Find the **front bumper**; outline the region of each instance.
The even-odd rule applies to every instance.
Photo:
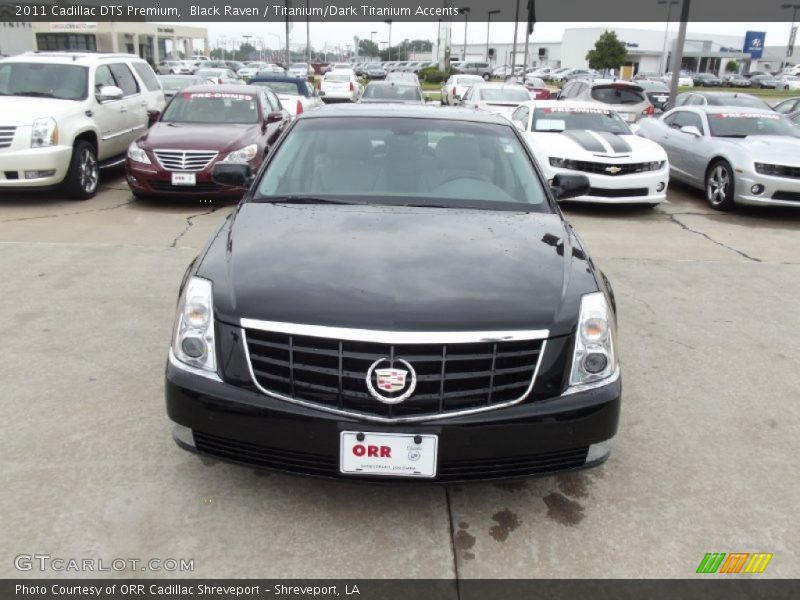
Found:
[[[800,179],[763,175],[750,170],[735,176],[735,202],[747,205],[764,205],[800,208]],[[751,190],[754,185],[763,185],[764,191],[760,194],[753,194]]]
[[[72,156],[72,147],[59,145],[41,148],[12,148],[0,150],[0,190],[9,189],[51,187],[60,184],[66,176]],[[26,177],[26,171],[53,171],[48,176],[31,178]],[[18,132],[18,137],[22,137]]]
[[[580,392],[481,413],[425,422],[390,424],[367,422],[277,400],[255,390],[200,376],[170,361],[167,366],[165,391],[168,417],[175,423],[174,439],[185,450],[248,466],[296,474],[386,483],[421,482],[447,483],[545,475],[599,465],[608,458],[611,439],[616,433],[620,410],[621,382],[618,378],[604,386]],[[340,431],[350,431],[436,434],[439,440],[437,477],[423,479],[344,475],[339,472]]]
[[[669,166],[665,160],[665,165],[661,170],[629,175],[610,176],[567,169],[560,169],[547,166],[547,173],[548,181],[558,173],[586,175],[590,183],[590,195],[570,199],[571,202],[580,202],[610,204],[657,204],[666,201],[669,178]],[[660,185],[664,185],[662,189],[658,189]]]
[[[165,170],[155,162],[147,164],[126,160],[125,167],[126,180],[132,191],[139,196],[158,197],[227,198],[239,198],[247,191],[243,188],[217,185],[212,179],[211,172],[216,160],[201,171],[195,172],[196,185],[172,185],[172,171]]]

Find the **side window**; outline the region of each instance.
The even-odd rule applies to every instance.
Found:
[[[674,123],[680,112],[676,112],[669,115],[663,119],[663,121],[666,125],[670,127],[674,127]]]
[[[452,76],[445,82],[444,87],[449,87],[453,85],[453,78]]]
[[[95,93],[99,93],[101,88],[107,86],[116,86],[118,85],[107,65],[100,65],[95,72],[95,79],[94,83],[95,89]]]
[[[512,115],[512,121],[519,121],[524,125],[526,130],[528,129],[529,109],[527,106],[521,106],[517,109],[516,109]]]
[[[227,70],[226,75],[228,78],[235,79],[236,77],[235,73],[231,70]]]
[[[123,96],[131,96],[139,93],[139,86],[135,78],[126,64],[122,63],[114,63],[109,65],[109,67],[118,85],[123,91]]]
[[[686,126],[696,126],[701,133],[704,133],[701,117],[695,113],[690,111],[681,111],[675,114],[676,116],[671,125],[676,129]]]
[[[162,89],[160,84],[151,67],[147,63],[141,62],[134,62],[132,64],[135,70],[143,82],[146,88],[150,91],[156,91]]]
[[[279,100],[271,90],[265,90],[265,94],[267,98],[267,105],[265,105],[265,109],[267,109],[267,112],[278,112],[283,109]]]
[[[568,98],[572,96],[572,92],[575,88],[576,84],[572,83],[567,83],[569,84],[565,85],[562,91],[562,97]]]

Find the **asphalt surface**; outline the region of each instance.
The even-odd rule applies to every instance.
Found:
[[[494,484],[445,487],[379,487],[268,474],[190,455],[173,445],[163,399],[163,372],[180,276],[232,205],[133,200],[122,177],[105,178],[98,197],[77,203],[52,194],[0,196],[0,333],[2,341],[0,423],[3,484],[0,496],[0,576],[79,576],[75,573],[15,571],[14,556],[35,553],[65,558],[194,558],[194,573],[120,572],[116,576],[277,577],[692,577],[706,551],[775,553],[763,577],[800,577],[797,452],[800,435],[800,210],[743,210],[730,214],[713,213],[696,191],[673,185],[669,203],[652,210],[577,206],[564,208],[617,291],[624,386],[623,414],[612,457],[603,467],[575,474]]]

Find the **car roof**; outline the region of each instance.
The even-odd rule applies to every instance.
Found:
[[[222,93],[235,93],[253,95],[257,95],[258,91],[251,86],[243,84],[224,84],[220,85],[211,84],[201,85],[192,86],[185,91],[195,92]]]
[[[383,104],[330,104],[316,110],[303,113],[298,119],[310,119],[338,117],[342,118],[361,117],[393,117],[446,120],[498,124],[511,126],[511,122],[507,118],[490,112],[460,107],[444,107],[427,105]]]
[[[268,74],[263,75],[258,74],[250,80],[251,83],[256,82],[283,82],[292,83],[307,82],[306,78],[288,76],[279,74],[272,75]]]
[[[519,88],[526,89],[523,85],[518,83],[502,82],[486,82],[477,84],[472,87],[483,88]]]
[[[51,51],[44,52],[32,51],[1,59],[5,62],[24,62],[39,61],[53,63],[74,64],[78,64],[86,66],[110,59],[127,60],[141,62],[145,61],[134,54],[114,53],[63,52]]]
[[[679,109],[684,108],[698,109],[708,114],[711,113],[729,112],[738,113],[761,113],[769,115],[776,115],[776,112],[768,108],[761,108],[742,106],[709,105],[693,105],[686,107],[678,107]]]

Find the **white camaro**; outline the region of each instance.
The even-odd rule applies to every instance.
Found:
[[[551,180],[557,173],[583,173],[590,181],[590,193],[574,200],[589,202],[615,204],[643,204],[654,206],[666,200],[666,192],[669,179],[669,166],[666,153],[659,144],[634,135],[628,125],[612,109],[596,103],[569,101],[532,101],[521,104],[511,115],[511,119],[523,135],[547,179]]]

